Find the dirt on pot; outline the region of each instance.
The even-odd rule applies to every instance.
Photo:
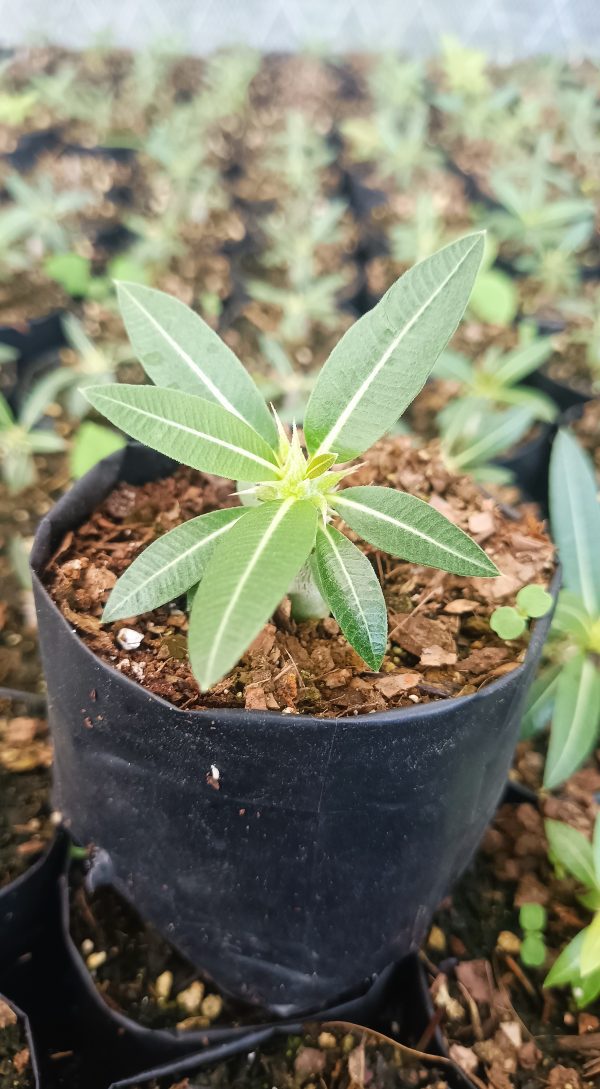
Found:
[[[384,484],[419,495],[473,536],[497,563],[502,575],[495,579],[467,579],[399,561],[363,544],[380,578],[388,606],[391,645],[378,674],[371,673],[342,636],[333,618],[299,624],[292,621],[285,601],[231,673],[202,696],[186,661],[187,614],[176,604],[124,622],[103,626],[99,623],[103,605],[116,580],[142,548],[187,517],[234,504],[233,484],[181,468],[169,479],[136,487],[121,483],[78,530],[66,536],[47,569],[45,582],[64,615],[96,654],[155,693],[184,709],[242,706],[334,717],[426,702],[471,693],[515,668],[523,658],[526,641],[503,642],[489,629],[489,617],[497,606],[512,603],[519,588],[533,581],[547,585],[554,567],[553,546],[532,509],[525,508],[513,516],[504,512],[467,477],[454,477],[445,467],[435,443],[416,449],[406,437],[393,437],[378,443],[346,484]],[[132,651],[121,630],[133,627],[140,646]]]

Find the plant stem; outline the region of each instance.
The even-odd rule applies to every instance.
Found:
[[[293,582],[288,593],[291,601],[291,613],[293,618],[298,621],[313,619],[320,619],[330,615],[329,607],[323,598],[317,586],[311,571],[310,562],[307,562],[298,573]]]

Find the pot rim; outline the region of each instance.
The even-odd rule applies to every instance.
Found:
[[[562,577],[561,566],[557,559],[553,575],[547,589],[553,598],[553,607],[547,614],[532,624],[530,637],[523,661],[512,670],[466,696],[455,696],[409,707],[400,707],[359,715],[345,715],[331,718],[300,714],[285,714],[281,711],[267,710],[261,711],[238,707],[195,709],[182,709],[154,693],[93,652],[63,614],[43,583],[41,575],[44,565],[45,535],[50,535],[52,513],[59,505],[66,504],[76,487],[84,484],[102,465],[123,463],[128,448],[148,449],[137,443],[133,443],[103,459],[69,489],[41,520],[36,531],[30,558],[30,567],[34,589],[38,594],[43,595],[64,628],[76,638],[86,656],[108,671],[132,693],[144,695],[172,713],[180,714],[189,721],[240,721],[240,715],[289,730],[291,725],[324,728],[328,723],[334,730],[339,724],[382,725],[407,716],[411,722],[419,718],[436,718],[471,700],[481,700],[490,695],[510,689],[545,641],[547,626],[555,608]]]

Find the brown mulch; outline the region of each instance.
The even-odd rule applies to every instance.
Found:
[[[600,797],[600,765],[597,754],[593,761],[574,775],[555,796],[542,796],[540,809],[527,802],[502,807],[485,836],[475,863],[437,915],[426,948],[432,979],[432,993],[454,1060],[491,1089],[529,1089],[535,1085],[548,1089],[592,1089],[600,1072],[600,1019],[597,1004],[577,1013],[568,990],[543,991],[543,980],[558,953],[590,919],[576,898],[577,887],[573,879],[558,880],[549,862],[543,822],[547,818],[564,821],[590,837]],[[535,970],[519,961],[521,936],[518,914],[522,904],[539,902],[549,913],[544,935],[548,952],[545,966]],[[544,761],[528,742],[520,745],[514,765],[520,777],[534,786]]]
[[[416,450],[404,436],[382,440],[368,453],[365,465],[347,479],[347,484],[383,483],[425,498],[483,545],[503,573],[496,579],[468,579],[402,562],[364,546],[380,577],[388,606],[391,645],[378,674],[371,673],[342,636],[334,619],[295,624],[285,602],[229,675],[202,696],[188,666],[185,642],[187,619],[182,607],[167,606],[130,621],[143,638],[138,651],[124,651],[118,643],[118,632],[130,622],[100,626],[101,609],[117,578],[145,545],[186,518],[234,503],[233,484],[181,468],[169,479],[136,487],[121,483],[85,524],[66,536],[46,572],[47,586],[67,619],[96,654],[158,695],[183,708],[245,707],[332,716],[363,713],[470,693],[515,668],[522,659],[526,641],[502,642],[489,628],[489,616],[497,606],[513,602],[517,591],[528,582],[548,583],[553,569],[553,548],[542,526],[528,508],[510,518],[468,478],[451,476],[441,460],[435,443]]]

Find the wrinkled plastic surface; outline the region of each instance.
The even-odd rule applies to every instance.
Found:
[[[16,881],[0,891],[0,996],[13,1007],[24,1029],[30,1053],[33,1079],[36,1089],[122,1089],[130,1085],[142,1086],[159,1076],[177,1077],[234,1055],[249,1052],[277,1036],[302,1031],[298,1022],[222,1027],[178,1035],[172,1031],[146,1029],[111,1009],[100,997],[70,937],[67,887],[70,840],[62,828],[47,853]],[[321,1020],[345,1020],[361,1024],[413,1045],[428,1031],[433,1014],[426,979],[416,956],[382,974],[368,992],[346,1005],[320,1013]],[[452,1067],[448,1070],[451,1089],[472,1089],[471,1082]],[[431,1054],[445,1054],[445,1041],[436,1030],[427,1048]]]
[[[31,558],[55,754],[55,802],[78,840],[103,848],[101,879],[114,885],[167,937],[226,990],[286,1017],[321,1008],[363,988],[367,980],[420,946],[434,909],[466,866],[501,796],[517,736],[523,701],[548,628],[549,616],[536,624],[524,665],[472,696],[371,715],[327,720],[253,711],[183,712],[159,699],[92,655],[60,613],[38,578],[67,530],[81,523],[120,479],[136,484],[169,472],[170,462],[144,448],[132,446],[107,459],[83,478],[40,524]],[[212,764],[220,770],[219,791],[206,782]]]

